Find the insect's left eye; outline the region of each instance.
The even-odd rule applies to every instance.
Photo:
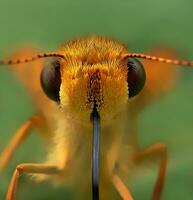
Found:
[[[60,66],[60,61],[58,60],[54,60],[54,61],[44,67],[41,73],[40,81],[41,83],[42,88],[45,93],[50,99],[55,101],[59,101],[59,94],[61,81]]]
[[[134,58],[130,58],[128,61],[127,66],[128,71],[127,74],[127,80],[129,91],[129,98],[132,97],[133,97],[139,93],[143,88],[145,83],[146,77],[145,71],[143,66],[138,60]]]

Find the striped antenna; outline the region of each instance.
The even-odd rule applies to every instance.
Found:
[[[40,53],[30,57],[21,59],[11,60],[0,60],[0,65],[7,65],[18,64],[30,62],[41,58],[52,57],[57,57],[64,58],[66,57],[62,54],[53,52],[48,52],[50,53]]]
[[[136,58],[140,58],[149,60],[161,62],[169,64],[180,65],[185,66],[189,66],[193,67],[193,61],[181,60],[172,59],[168,59],[160,57],[152,56],[143,54],[135,53],[129,53],[131,54],[126,54],[125,53],[124,58],[132,57]]]
[[[136,53],[131,53],[129,54],[124,54],[123,57],[126,58],[132,57],[136,58],[140,58],[149,60],[161,62],[169,64],[180,65],[185,66],[189,66],[193,67],[193,61],[181,60],[171,59],[167,59],[165,58],[148,55]],[[65,55],[63,54],[53,52],[50,52],[46,53],[40,53],[30,57],[21,59],[11,60],[0,60],[0,65],[7,65],[18,64],[30,62],[41,58],[54,57],[59,57],[64,59],[65,57]]]

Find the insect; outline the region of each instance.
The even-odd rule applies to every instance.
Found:
[[[140,111],[146,104],[150,102],[160,93],[174,84],[175,78],[172,81],[171,74],[175,75],[175,69],[170,65],[174,64],[179,65],[193,66],[193,62],[175,60],[141,54],[130,53],[124,45],[115,40],[104,37],[93,36],[81,38],[70,41],[60,47],[56,52],[46,53],[31,53],[23,52],[22,56],[16,56],[12,59],[7,61],[0,61],[0,65],[14,65],[12,68],[30,91],[33,97],[38,112],[28,120],[21,126],[0,155],[0,173],[5,169],[17,148],[25,139],[28,136],[31,129],[36,128],[44,140],[48,142],[49,146],[46,161],[39,163],[25,163],[17,165],[7,190],[6,200],[16,200],[17,188],[19,178],[21,174],[30,174],[34,180],[38,181],[51,180],[55,183],[73,182],[77,187],[77,197],[80,199],[91,199],[91,176],[92,178],[93,194],[93,199],[113,199],[113,191],[117,191],[124,200],[133,200],[132,196],[124,183],[124,177],[128,177],[130,172],[135,164],[139,164],[145,160],[156,157],[160,160],[159,171],[153,192],[152,200],[160,200],[163,188],[167,164],[167,147],[163,144],[155,144],[144,150],[140,150],[137,145],[137,139],[135,130],[135,124],[137,116]],[[53,59],[46,65],[39,59],[51,57]],[[162,78],[163,82],[155,83],[151,77],[157,77]],[[159,54],[165,57],[172,55],[163,52]],[[141,58],[145,60],[143,63],[135,58]],[[93,147],[93,157],[91,153]],[[99,140],[101,143],[99,147]]]

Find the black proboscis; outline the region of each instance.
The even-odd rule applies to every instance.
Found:
[[[94,105],[93,111],[91,115],[91,119],[93,124],[93,136],[92,153],[92,199],[95,200],[99,200],[99,178],[100,160],[100,117],[98,112],[95,106]]]

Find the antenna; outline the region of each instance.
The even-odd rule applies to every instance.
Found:
[[[148,55],[137,53],[128,53],[130,54],[126,54],[125,53],[124,58],[134,57],[135,58],[140,58],[154,61],[161,62],[169,64],[180,65],[184,66],[188,66],[193,67],[193,61],[182,60],[172,59],[168,59],[160,57],[159,57]]]
[[[0,65],[7,65],[18,64],[30,62],[41,58],[54,57],[66,58],[65,57],[63,54],[53,52],[49,52],[47,53],[40,53],[30,57],[21,59],[11,60],[13,59],[9,60],[0,60]]]

